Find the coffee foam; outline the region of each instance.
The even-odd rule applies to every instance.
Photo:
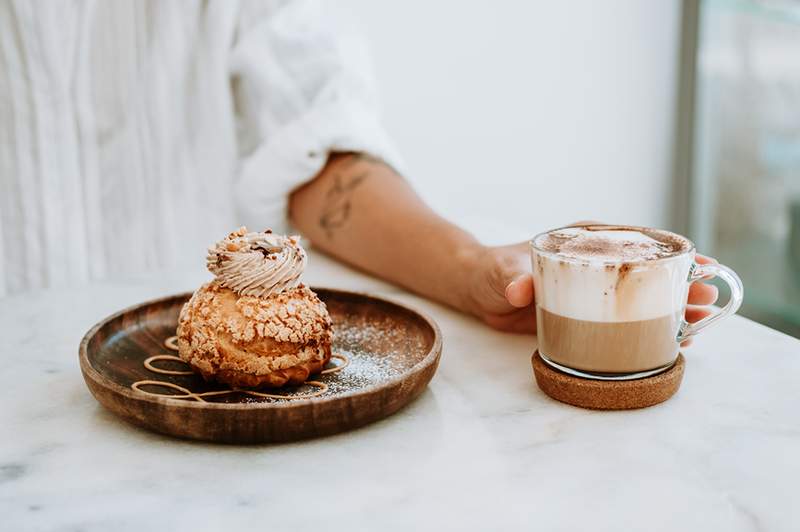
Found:
[[[586,225],[588,226],[569,227],[552,231],[538,236],[533,245],[544,252],[556,254],[565,258],[593,262],[635,262],[655,260],[681,254],[691,249],[692,245],[689,240],[670,232],[644,228],[598,225]]]
[[[634,228],[628,229],[606,226],[586,226],[556,230],[539,237],[533,243],[533,272],[536,304],[548,312],[573,319],[601,322],[621,322],[645,320],[681,313],[685,306],[688,287],[687,277],[694,258],[691,241],[668,232]]]

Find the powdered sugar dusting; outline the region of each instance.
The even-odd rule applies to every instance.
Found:
[[[348,316],[332,312],[334,335],[332,351],[349,358],[349,365],[341,371],[325,375],[312,375],[310,379],[328,384],[328,389],[314,399],[336,396],[371,387],[402,376],[418,363],[427,351],[426,343],[420,335],[412,333],[394,318],[377,315],[369,316],[360,314]],[[310,386],[305,385],[297,387],[282,389],[279,393],[283,393],[288,397],[305,394],[314,389]],[[258,398],[241,396],[235,401],[248,403],[261,402],[279,402],[281,399]],[[340,362],[334,360],[326,367],[333,367]]]

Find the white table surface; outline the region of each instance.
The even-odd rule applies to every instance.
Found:
[[[176,440],[132,427],[104,410],[89,393],[79,372],[77,348],[84,331],[108,314],[147,299],[194,288],[209,275],[202,272],[56,290],[0,300],[1,371],[0,520],[1,530],[209,530],[428,530],[615,530],[800,531],[800,341],[737,316],[706,333],[688,350],[685,380],[677,395],[662,405],[629,413],[585,411],[549,400],[534,384],[530,363],[535,337],[496,333],[478,322],[312,255],[307,279],[312,284],[371,291],[424,309],[439,322],[445,339],[441,365],[429,388],[417,401],[394,416],[350,433],[288,445],[226,446]]]

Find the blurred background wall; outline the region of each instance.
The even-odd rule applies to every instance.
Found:
[[[551,2],[460,0],[381,2],[343,0],[327,6],[340,28],[366,36],[381,89],[386,124],[407,162],[408,175],[426,199],[449,218],[470,228],[488,242],[497,243],[526,237],[538,231],[582,219],[668,227],[671,209],[672,157],[680,33],[680,2],[627,0]]]

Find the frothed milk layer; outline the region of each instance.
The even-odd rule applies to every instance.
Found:
[[[533,244],[544,252],[557,254],[565,258],[596,262],[633,262],[654,260],[677,255],[689,250],[692,246],[691,242],[683,237],[669,232],[646,228],[637,228],[618,226],[596,225],[569,227],[552,231],[539,236]]]
[[[536,305],[551,313],[574,319],[601,322],[625,322],[653,319],[682,312],[685,305],[688,288],[687,278],[694,256],[691,242],[678,235],[659,231],[620,230],[609,226],[591,226],[590,231],[585,227],[561,229],[542,235],[534,241],[533,266]]]

